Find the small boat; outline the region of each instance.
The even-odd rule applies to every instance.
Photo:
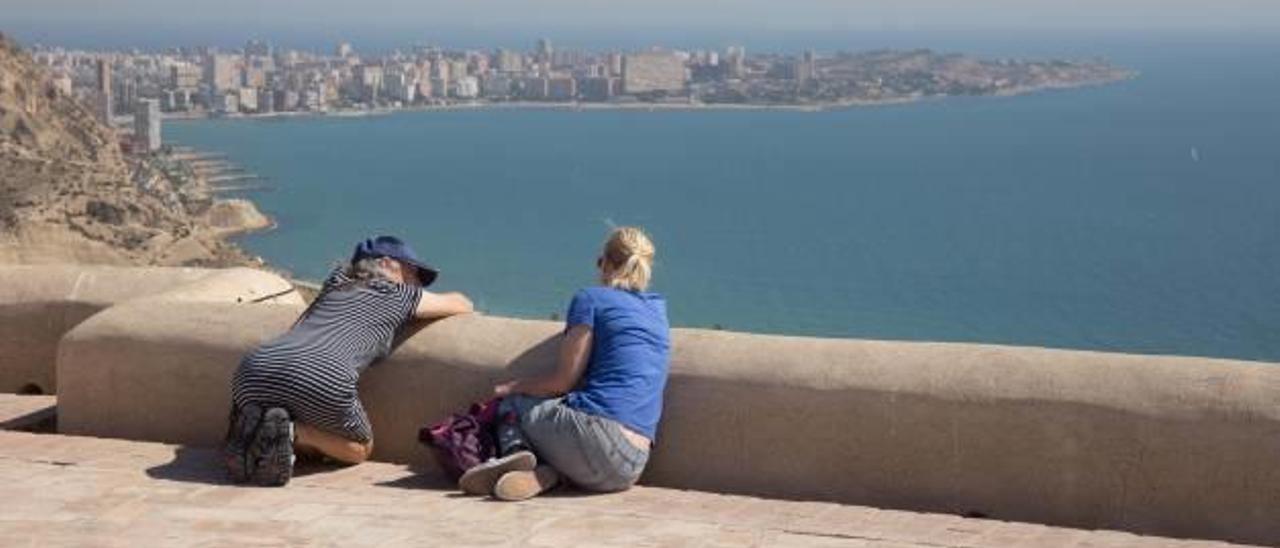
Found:
[[[1191,158],[1193,162],[1200,162],[1200,154],[1198,148],[1193,147],[1190,152]]]

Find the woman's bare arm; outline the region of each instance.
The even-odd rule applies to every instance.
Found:
[[[569,329],[564,335],[561,343],[558,363],[554,372],[542,378],[516,380],[496,386],[494,392],[496,396],[502,397],[512,394],[524,394],[541,397],[552,397],[562,395],[573,389],[582,376],[586,368],[592,348],[592,328],[585,325],[578,325]]]
[[[423,291],[422,295],[414,314],[415,319],[436,319],[461,314],[474,312],[474,307],[470,299],[463,294],[455,292],[439,294]]]

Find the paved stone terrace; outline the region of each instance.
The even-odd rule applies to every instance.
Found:
[[[224,483],[215,451],[149,443],[8,431],[0,434],[0,545],[13,546],[440,546],[482,545],[529,546],[766,546],[935,547],[1078,546],[1082,547],[1227,546],[1222,543],[1154,538],[1116,532],[1078,530],[823,503],[792,502],[643,487],[619,494],[586,496],[565,491],[521,503],[505,503],[461,495],[430,475],[417,474],[403,466],[375,462],[348,468],[306,469],[286,488],[239,487]]]
[[[21,396],[0,394],[0,430],[29,430],[46,428],[50,426],[56,415],[56,397],[43,395]]]

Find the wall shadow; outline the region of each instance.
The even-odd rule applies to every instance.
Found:
[[[520,378],[528,378],[548,374],[555,369],[557,363],[562,334],[556,334],[541,341],[533,346],[526,349],[513,359],[506,366],[507,374],[511,379]]]

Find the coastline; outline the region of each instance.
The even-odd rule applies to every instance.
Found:
[[[204,112],[164,113],[164,120],[171,121],[224,119],[235,120],[265,120],[322,117],[349,118],[389,115],[404,112],[446,112],[480,110],[608,111],[776,111],[817,113],[862,108],[898,106],[960,98],[1007,98],[1047,92],[1098,87],[1133,80],[1141,75],[1136,71],[1129,71],[1115,77],[1073,82],[1048,83],[1039,85],[1017,87],[986,94],[970,95],[917,95],[878,99],[853,99],[842,101],[807,104],[741,103],[671,102],[496,101],[478,100],[452,103],[354,109],[221,114]]]
[[[261,267],[267,264],[263,258],[249,253],[230,239],[238,236],[275,229],[278,225],[276,220],[260,211],[256,203],[245,197],[222,197],[223,193],[251,188],[243,186],[218,186],[211,180],[220,177],[232,177],[231,184],[239,180],[257,180],[257,175],[231,175],[244,173],[243,169],[227,160],[191,147],[173,147],[167,155],[168,160],[178,165],[180,169],[190,175],[190,192],[200,200],[207,201],[207,206],[193,217],[209,236],[238,251],[250,265]],[[213,162],[211,166],[198,166],[196,162]]]

